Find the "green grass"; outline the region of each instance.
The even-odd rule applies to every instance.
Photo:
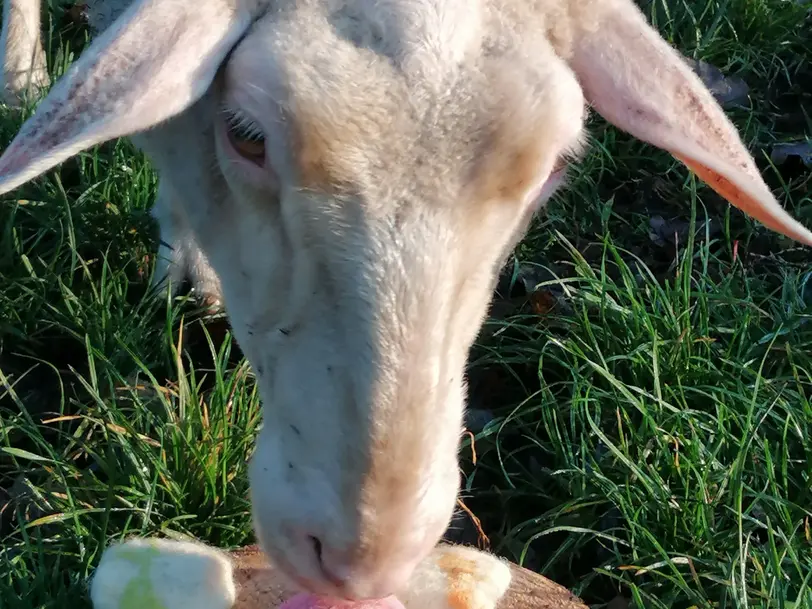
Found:
[[[492,410],[495,418],[473,438],[463,446],[466,504],[479,516],[494,550],[554,578],[598,608],[621,596],[634,608],[812,608],[812,350],[810,255],[727,206],[673,159],[594,119],[593,146],[570,189],[550,206],[515,253],[514,275],[537,267],[541,290],[559,303],[552,311],[535,314],[517,289],[510,314],[493,316],[471,356],[472,399]],[[148,212],[157,179],[141,155],[123,140],[91,150],[0,201],[0,502],[6,488],[17,501],[0,515],[0,606],[11,609],[87,607],[86,582],[105,544],[128,534],[190,536],[227,548],[251,541],[246,468],[260,414],[253,376],[228,335],[209,338],[192,303],[164,301],[147,290],[156,242]],[[812,18],[800,3],[778,0],[660,0],[642,4],[660,31],[683,51],[745,78],[751,88],[750,106],[730,111],[771,187],[802,222],[812,227],[811,171],[801,167],[773,167],[768,147],[812,135]],[[60,73],[81,47],[82,35],[56,13],[50,44],[53,72]],[[658,245],[648,235],[653,215],[692,226],[676,245]],[[0,115],[0,144],[5,148],[24,117],[4,109]]]

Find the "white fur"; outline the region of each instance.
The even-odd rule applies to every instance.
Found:
[[[3,101],[15,107],[26,98],[34,96],[42,89],[50,84],[44,52],[41,41],[41,31],[40,2],[28,0],[3,0],[3,27],[0,36],[0,51],[3,57],[2,71],[0,75],[0,89],[2,89]]]
[[[480,327],[502,262],[525,230],[533,212],[564,183],[564,173],[553,168],[581,152],[587,102],[621,128],[677,155],[732,201],[773,228],[811,244],[812,235],[782,210],[754,169],[752,158],[714,99],[629,0],[133,0],[91,0],[90,16],[98,35],[0,158],[0,194],[19,186],[73,154],[105,140],[127,135],[149,156],[161,179],[156,207],[169,259],[162,272],[174,281],[190,273],[204,294],[224,302],[236,337],[256,372],[264,404],[264,421],[250,471],[254,521],[259,541],[277,566],[308,590],[352,598],[383,596],[403,585],[442,535],[452,515],[459,481],[457,455],[465,396],[463,377],[468,351]],[[238,113],[266,137],[266,162],[260,166],[239,155],[227,138],[223,107]],[[16,48],[37,47],[31,30],[4,21],[4,32],[26,32],[29,39]],[[17,62],[6,46],[5,66]]]

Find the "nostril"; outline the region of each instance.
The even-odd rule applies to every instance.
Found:
[[[309,535],[308,538],[312,546],[319,567],[324,578],[339,589],[343,589],[346,584],[346,577],[342,577],[341,569],[337,573],[333,565],[330,564],[331,561],[329,556],[325,556],[323,544],[319,538]]]
[[[318,562],[320,567],[323,571],[324,564],[323,566],[322,553],[323,549],[321,541],[317,538],[313,536],[307,536],[313,548]]]
[[[325,546],[321,538],[310,534],[300,536],[301,549],[305,550],[309,545],[310,564],[319,570],[322,583],[329,583],[331,589],[328,594],[349,601],[356,601],[372,599],[380,599],[392,594],[394,590],[402,586],[410,573],[400,568],[387,569],[385,573],[379,572],[378,566],[364,561],[353,561],[353,554],[342,549],[338,550],[328,542]],[[325,589],[314,585],[312,591],[319,587],[320,593],[325,594]]]
[[[308,540],[312,547],[317,563],[322,575],[332,584],[340,588],[346,583],[336,576],[325,563],[325,560],[323,550],[323,545],[320,539],[312,535],[308,535]]]

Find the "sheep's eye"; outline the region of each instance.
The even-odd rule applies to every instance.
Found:
[[[253,123],[236,114],[228,113],[226,116],[228,136],[230,143],[240,155],[258,165],[263,165],[265,158],[265,137],[260,128]]]

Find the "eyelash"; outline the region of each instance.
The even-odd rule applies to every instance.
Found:
[[[259,142],[264,141],[265,135],[261,128],[254,122],[239,111],[229,108],[224,108],[222,111],[229,129],[233,134],[242,139]]]

